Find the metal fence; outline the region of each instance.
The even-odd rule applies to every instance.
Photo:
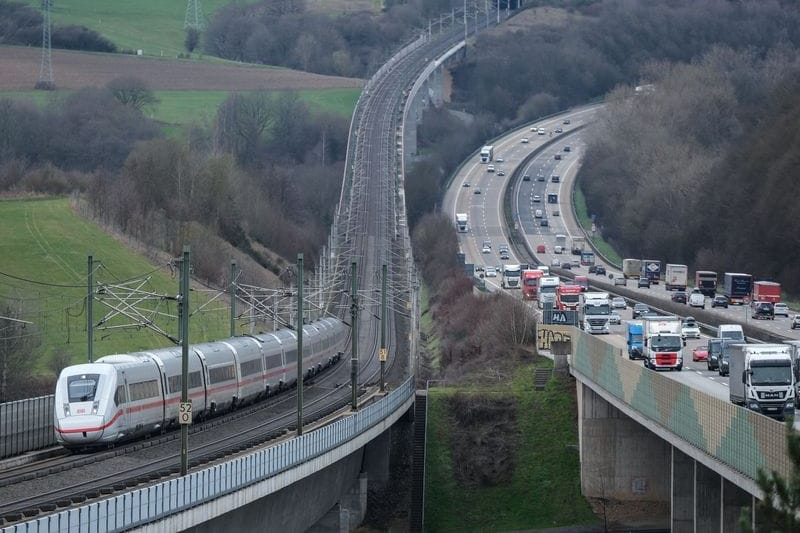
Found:
[[[156,521],[263,481],[329,452],[355,438],[394,413],[412,398],[414,391],[413,379],[408,379],[397,389],[382,399],[351,416],[283,443],[216,466],[181,477],[79,507],[3,528],[0,533],[39,533],[59,531],[103,533],[121,531]]]
[[[623,356],[622,351],[601,339],[571,327],[573,354],[571,363],[573,369],[628,405],[637,412],[709,456],[751,480],[756,480],[759,469],[769,472],[774,471],[788,479],[793,467],[788,452],[785,425],[747,409],[708,395],[689,386],[647,369]]]
[[[54,396],[50,395],[0,404],[0,459],[30,451],[41,449],[55,445],[54,422]]]

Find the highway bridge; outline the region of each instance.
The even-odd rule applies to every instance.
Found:
[[[579,425],[582,489],[585,496],[629,500],[670,502],[671,514],[662,525],[674,531],[737,531],[741,509],[763,496],[755,481],[759,468],[787,476],[791,470],[783,424],[728,402],[728,379],[708,370],[705,362],[693,363],[688,353],[694,345],[706,344],[707,338],[688,341],[683,372],[654,372],[627,358],[624,321],[607,336],[591,336],[574,327],[548,326],[539,330],[539,349],[549,349],[551,340],[570,340],[569,369],[578,382]],[[443,209],[454,221],[456,213],[469,213],[470,232],[458,234],[468,263],[501,267],[503,263],[532,262],[549,265],[555,260],[575,262],[569,252],[554,254],[555,234],[588,237],[578,224],[572,205],[572,188],[588,138],[603,133],[595,127],[601,107],[593,106],[565,112],[486,142],[495,146],[495,172],[489,172],[476,153],[461,165],[447,193]],[[744,319],[749,308],[701,310],[670,302],[670,293],[658,285],[648,289],[615,285],[605,276],[588,275],[593,288],[624,296],[629,302],[643,301],[667,314],[693,315],[706,323],[709,334],[718,323],[742,322],[751,338],[771,340],[799,337],[789,326],[789,318],[756,325]],[[501,243],[512,243],[512,256],[503,262],[496,253]],[[551,268],[563,276],[587,275],[586,267],[567,270]],[[499,278],[483,278],[488,290],[501,290]],[[549,225],[545,227],[535,215],[537,209],[543,210]],[[546,203],[547,193],[558,193],[558,205]],[[616,275],[621,272],[605,261],[606,270]],[[491,251],[484,253],[482,242],[492,241]],[[509,297],[520,298],[520,290],[509,290]],[[535,253],[538,245],[545,245],[545,253]],[[497,176],[502,167],[506,176]],[[623,318],[631,317],[626,309]]]

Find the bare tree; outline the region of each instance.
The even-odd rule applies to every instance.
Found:
[[[146,106],[155,104],[159,101],[145,82],[138,78],[129,76],[112,79],[106,86],[107,88],[120,103],[140,111]]]

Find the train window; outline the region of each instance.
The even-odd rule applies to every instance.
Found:
[[[219,367],[209,369],[209,380],[211,384],[213,384],[225,381],[232,380],[236,378],[235,369],[234,364],[225,366]]]
[[[174,376],[168,377],[168,386],[170,394],[174,394],[178,392],[182,392],[182,375],[180,374]],[[199,371],[189,372],[189,389],[192,389],[202,387],[201,372]]]
[[[127,402],[126,392],[123,384],[117,387],[115,392],[114,401],[115,405],[119,406]]]
[[[79,402],[94,401],[100,375],[98,374],[84,374],[69,377],[67,380],[67,385],[69,398],[69,402]]]
[[[151,380],[142,382],[134,383],[129,384],[130,401],[133,402],[145,399],[159,396],[159,390],[157,380]]]
[[[242,376],[247,376],[258,373],[262,372],[261,359],[256,359],[254,360],[248,361],[241,363],[241,370]]]
[[[295,346],[294,348],[286,350],[286,362],[287,364],[298,361],[297,360],[297,350]]]

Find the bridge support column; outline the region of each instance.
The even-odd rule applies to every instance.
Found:
[[[358,527],[364,519],[367,507],[367,490],[368,482],[366,473],[362,473],[347,493],[341,497],[340,501],[332,507],[324,517],[305,532],[307,533],[347,533]]]
[[[740,522],[741,511],[743,507],[748,507],[753,508],[755,504],[753,497],[747,492],[736,485],[725,479],[721,478],[722,487],[721,510],[722,531],[726,533],[730,532],[737,533],[741,531]]]
[[[712,470],[701,463],[695,461],[695,517],[696,531],[723,531],[721,527],[721,511],[722,477],[717,473]]]
[[[672,487],[671,510],[671,532],[680,533],[684,532],[693,533],[695,529],[696,477],[696,461],[672,446],[672,464],[671,483]]]
[[[374,484],[382,485],[389,480],[390,472],[391,441],[391,428],[366,445],[363,470],[368,473],[370,481]]]
[[[585,497],[608,498],[621,501],[649,501],[667,503],[670,499],[671,446],[617,409],[589,388],[577,381],[580,460],[581,464],[581,490]]]

